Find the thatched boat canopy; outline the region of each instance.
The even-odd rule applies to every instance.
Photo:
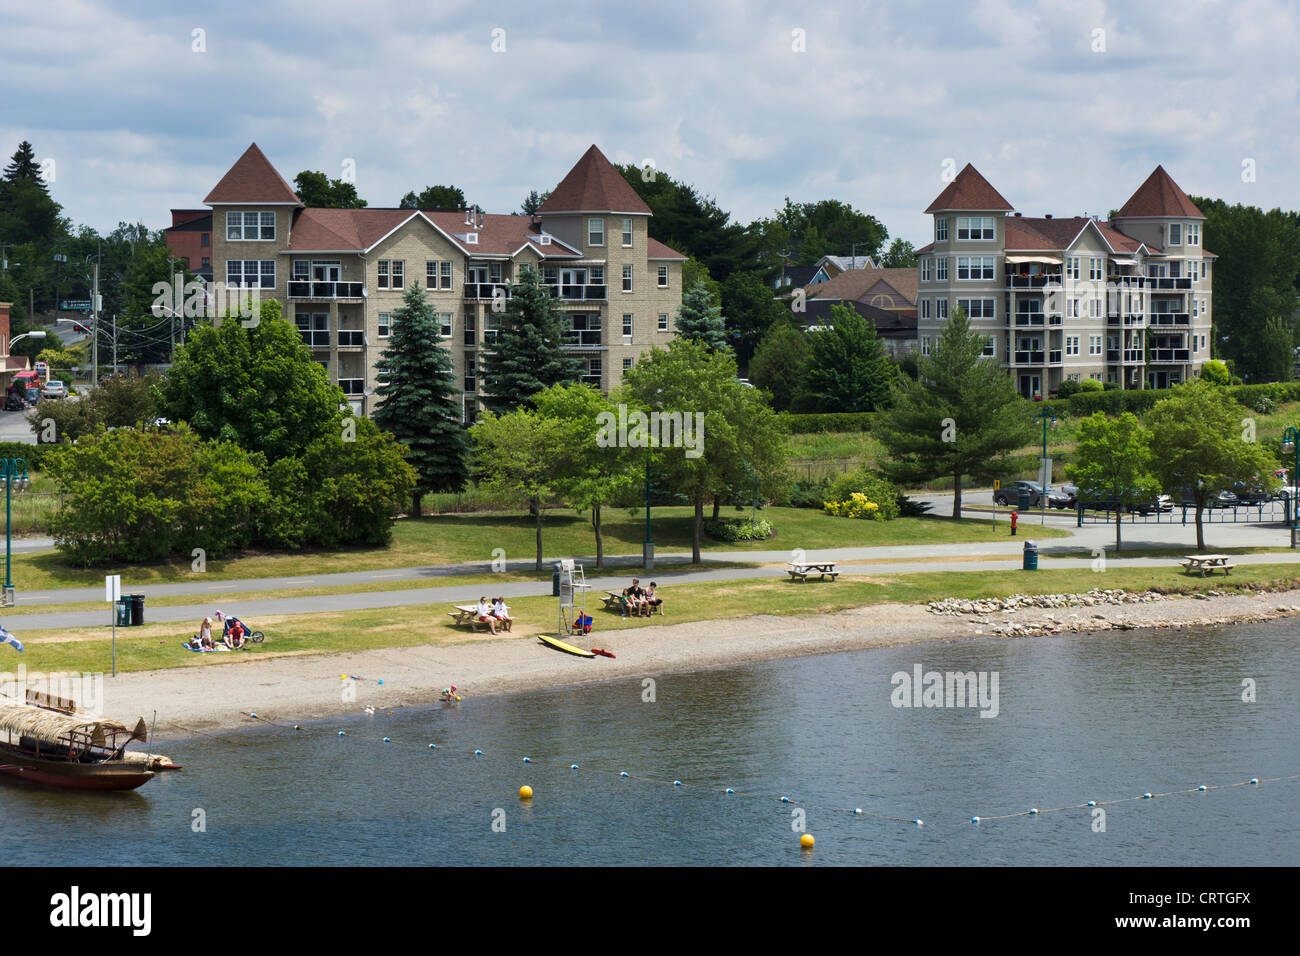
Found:
[[[134,740],[147,741],[147,726],[142,716],[133,727],[113,720],[92,718],[82,714],[65,714],[20,703],[0,701],[0,731],[7,731],[12,735],[31,738],[52,746],[66,746],[73,744],[116,748]]]

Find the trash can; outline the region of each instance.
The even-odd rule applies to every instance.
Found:
[[[560,584],[561,566],[557,563],[553,572],[552,581],[553,589],[552,596],[556,597],[560,597]]]
[[[136,593],[127,596],[130,602],[130,622],[131,626],[141,626],[144,622],[145,595]]]
[[[1030,509],[1030,493],[1028,489],[1023,487],[1017,487],[1018,497],[1018,509],[1024,511]]]
[[[124,627],[131,625],[131,603],[126,596],[115,601],[116,625]]]
[[[1023,559],[1022,570],[1038,570],[1038,548],[1035,542],[1031,540],[1027,540],[1024,545],[1023,552]]]

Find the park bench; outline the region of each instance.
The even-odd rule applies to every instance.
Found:
[[[1235,565],[1229,563],[1229,556],[1223,555],[1190,555],[1185,557],[1181,564],[1186,574],[1199,571],[1203,577],[1220,568],[1227,576]]]
[[[828,575],[833,582],[839,573],[834,562],[820,562],[798,563],[790,562],[787,568],[787,572],[791,577],[792,581],[797,580],[805,582],[811,574],[818,574],[823,581]]]
[[[491,631],[490,622],[478,620],[477,605],[469,605],[465,606],[454,606],[455,610],[447,613],[453,618],[453,625],[469,626],[474,631],[482,630]],[[507,605],[507,615],[510,609]]]

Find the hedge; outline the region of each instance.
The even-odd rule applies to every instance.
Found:
[[[1129,389],[1129,390],[1077,393],[1069,397],[1070,413],[1084,418],[1100,410],[1113,416],[1127,412],[1141,413],[1148,410],[1157,402],[1171,394],[1170,389]],[[1272,411],[1262,404],[1266,400],[1276,404],[1300,401],[1300,382],[1226,386],[1226,390],[1233,399],[1242,405],[1258,412]]]
[[[41,463],[44,456],[45,447],[55,447],[51,445],[44,446],[14,441],[0,441],[0,458],[20,458],[24,460],[29,471],[34,470],[41,470]]]
[[[875,412],[843,412],[841,413],[785,413],[780,416],[787,423],[790,434],[806,434],[830,432],[868,432],[875,416]]]

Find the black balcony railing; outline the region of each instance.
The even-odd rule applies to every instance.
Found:
[[[364,297],[364,283],[356,282],[324,282],[295,280],[288,282],[287,294],[290,299],[330,300],[335,299],[358,299]]]
[[[1155,291],[1182,291],[1191,289],[1192,281],[1189,277],[1147,277],[1147,287]]]
[[[1132,313],[1123,315],[1123,324],[1127,326],[1140,326],[1144,324],[1145,320],[1145,316],[1142,314],[1130,314]]]
[[[512,294],[509,286],[500,282],[495,283],[464,283],[464,298],[468,300],[493,299],[496,294],[495,289],[501,289],[503,295],[508,299]]]
[[[1062,316],[1059,314],[1049,314],[1048,323],[1049,326],[1058,326],[1062,325]]]
[[[564,344],[568,346],[579,347],[593,347],[602,345],[602,329],[578,330],[570,329],[565,331]]]
[[[365,386],[363,378],[340,378],[338,381],[339,386],[345,395],[354,396],[359,396],[363,395]]]
[[[1021,351],[1019,350],[1014,353],[1014,360],[1016,365],[1043,365],[1045,352],[1041,351]]]
[[[1015,324],[1018,326],[1044,326],[1045,317],[1043,313],[1023,312],[1017,312],[1015,318]]]
[[[582,301],[603,300],[607,299],[607,286],[603,284],[598,285],[592,284],[583,285],[579,284],[563,285],[551,284],[547,286],[554,297],[567,300],[577,300]]]
[[[1151,315],[1151,324],[1154,326],[1185,326],[1190,324],[1190,314],[1181,312],[1158,312]]]
[[[1048,364],[1060,364],[1062,361],[1062,351],[1058,349],[1059,350],[1049,350],[1048,355]]]
[[[1126,349],[1124,352],[1124,362],[1140,362],[1144,361],[1143,350],[1141,349]]]
[[[1157,348],[1151,350],[1152,362],[1186,362],[1190,360],[1190,353],[1188,349],[1166,348]]]
[[[1036,275],[1013,275],[1007,275],[1007,287],[1014,289],[1041,289],[1050,283],[1060,284],[1061,279],[1060,275],[1048,275],[1044,274]]]
[[[1147,277],[1143,276],[1136,276],[1113,274],[1107,277],[1107,282],[1119,288],[1134,289],[1141,289],[1147,287]]]
[[[311,348],[329,348],[330,344],[330,335],[328,330],[300,330],[304,344]]]
[[[1119,349],[1106,349],[1106,361],[1119,362],[1121,357]]]
[[[364,337],[364,332],[361,330],[351,330],[341,329],[338,333],[338,344],[340,348],[359,348],[365,346]]]

